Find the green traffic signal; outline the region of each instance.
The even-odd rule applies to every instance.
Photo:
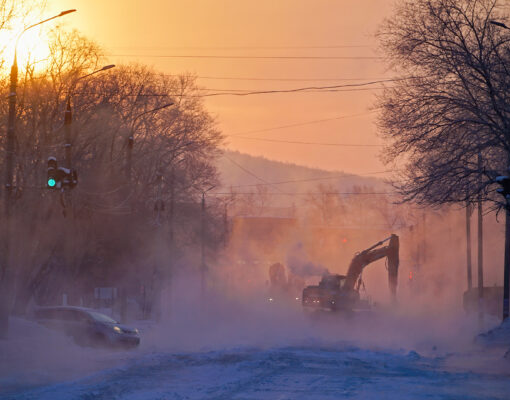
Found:
[[[47,183],[49,188],[50,186],[51,188],[55,187],[56,183],[55,179],[51,178],[49,179],[48,179]]]

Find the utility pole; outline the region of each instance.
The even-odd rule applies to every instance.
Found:
[[[466,248],[467,254],[467,285],[468,291],[472,289],[472,271],[471,248],[471,217],[472,209],[470,204],[466,201],[466,236],[467,244]]]
[[[201,290],[202,304],[205,299],[205,275],[206,271],[205,258],[205,192],[202,193],[201,208],[201,266],[200,270],[201,278]]]
[[[484,291],[483,284],[484,286],[483,277],[483,217],[482,196],[481,191],[478,195],[478,199],[477,203],[478,209],[478,315],[480,327],[483,328],[484,320]],[[482,161],[481,152],[478,155],[478,167],[481,172],[482,169]]]
[[[15,130],[16,102],[16,95],[18,71],[16,54],[15,54],[10,76],[9,108],[6,144],[5,170],[4,205],[4,224],[5,234],[3,250],[2,265],[0,276],[0,338],[7,338],[9,326],[9,316],[10,312],[12,279],[11,268],[11,259],[10,255],[11,251],[11,220],[13,173]]]
[[[202,192],[201,207],[201,268],[200,266],[201,274],[201,291],[202,303],[203,305],[205,300],[206,278],[206,272],[207,268],[205,260],[205,239],[206,223],[206,219],[205,210],[206,212],[205,197],[206,193],[217,186],[214,185]]]
[[[175,173],[174,168],[171,169],[170,184],[170,195],[169,214],[168,219],[169,217],[169,233],[170,247],[173,253],[174,245],[174,218],[175,196]]]
[[[226,202],[225,201],[224,208],[223,222],[224,226],[224,242],[223,244],[225,249],[226,249],[228,242],[228,234],[229,230],[228,223],[228,203]]]

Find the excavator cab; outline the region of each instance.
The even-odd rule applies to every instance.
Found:
[[[333,274],[326,274],[328,275],[324,275],[319,283],[319,287],[325,289],[330,289],[337,290],[341,289],[342,286],[345,281],[346,277],[345,275]]]

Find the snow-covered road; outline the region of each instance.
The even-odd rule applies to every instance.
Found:
[[[325,347],[315,345],[309,346],[271,348],[267,349],[249,348],[193,353],[155,353],[141,355],[128,360],[122,365],[95,373],[80,379],[29,388],[19,388],[3,395],[3,399],[145,399],[337,399],[341,398],[366,399],[508,399],[510,391],[510,372],[476,371],[469,363],[473,355],[452,354],[425,357],[413,351],[388,351],[363,349],[347,345],[338,345]]]
[[[287,310],[237,311],[228,310],[210,314],[203,320],[188,312],[165,323],[138,326],[142,331],[142,344],[138,350],[128,352],[78,347],[67,337],[20,318],[12,318],[11,339],[0,343],[0,399],[68,400],[109,399],[342,399],[510,399],[510,359],[503,356],[510,346],[491,347],[474,343],[476,320],[465,317],[388,314],[343,320],[330,316],[311,318]],[[510,324],[502,336],[510,339]]]

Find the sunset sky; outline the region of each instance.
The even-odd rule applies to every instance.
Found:
[[[380,59],[374,34],[383,18],[390,15],[393,1],[388,0],[210,0],[177,1],[171,0],[49,0],[46,14],[51,15],[65,9],[75,8],[79,11],[62,19],[66,27],[77,29],[103,46],[112,63],[141,62],[169,74],[188,72],[198,75],[198,84],[211,92],[283,90],[314,86],[327,86],[358,83],[390,78],[392,74]],[[278,160],[331,170],[361,173],[379,172],[387,168],[377,159],[382,141],[377,136],[374,107],[375,95],[382,84],[333,92],[283,93],[237,96],[226,95],[206,98],[207,109],[217,117],[219,127],[227,137],[229,149]],[[347,146],[286,143],[295,142],[364,145],[360,146]],[[267,130],[288,125],[297,126]],[[216,56],[227,56],[235,58],[220,58]]]

